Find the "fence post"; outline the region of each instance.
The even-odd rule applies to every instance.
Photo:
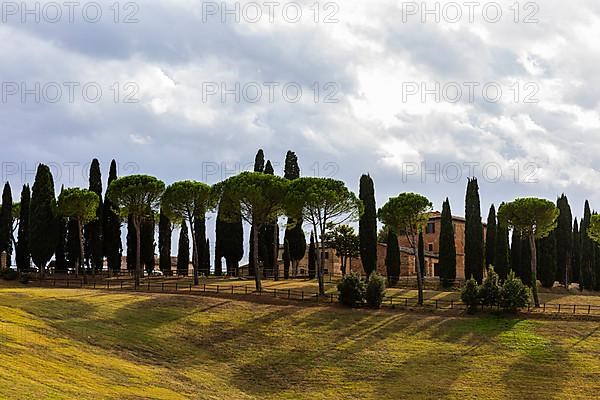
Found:
[[[301,299],[303,302],[304,298],[304,290],[302,290],[301,293]]]
[[[191,294],[192,290],[192,284],[189,284],[189,291]]]
[[[289,288],[288,290],[288,298],[289,300],[291,295],[291,291]]]
[[[453,300],[450,301],[451,309],[453,309]]]
[[[235,286],[231,285],[231,292],[232,296],[234,293],[234,287]]]
[[[546,303],[543,303],[543,311],[545,314],[546,310]]]
[[[408,298],[405,298],[405,305],[407,308],[408,304]]]
[[[576,312],[576,304],[574,304],[573,307],[573,314],[577,313]]]
[[[558,307],[558,313],[560,313],[561,309],[561,305],[559,302]]]
[[[203,286],[203,291],[205,294],[206,290],[206,283],[204,283]]]
[[[244,286],[245,290],[245,295],[249,294],[248,293],[248,291],[247,287],[248,289],[247,285]]]
[[[110,280],[107,280],[107,289],[110,289]]]
[[[333,303],[333,294],[329,295],[331,296],[330,302]]]
[[[436,298],[435,303],[435,308],[438,309],[438,301]]]
[[[588,305],[588,314],[590,314],[591,310],[591,305]]]

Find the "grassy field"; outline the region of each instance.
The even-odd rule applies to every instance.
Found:
[[[1,286],[0,294],[0,398],[161,399],[474,399],[592,399],[600,392],[600,323],[587,321],[524,320],[489,316],[472,317],[431,315],[397,311],[350,310],[322,305],[304,305],[275,301],[271,304],[199,296],[13,287]]]

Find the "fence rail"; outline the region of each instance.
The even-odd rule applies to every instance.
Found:
[[[190,283],[174,282],[153,282],[149,280],[143,283],[136,289],[133,284],[132,280],[117,279],[86,282],[81,278],[53,278],[37,281],[38,285],[46,287],[140,291],[152,293],[179,293],[206,294],[267,296],[282,299],[319,303],[338,303],[337,294],[331,293],[321,297],[316,292],[295,289],[273,288],[263,288],[258,292],[253,285],[230,285],[201,283],[198,287]],[[417,304],[417,299],[413,297],[397,296],[384,296],[383,306],[393,308],[399,307],[404,308],[415,307],[442,310],[466,310],[466,306],[461,300],[425,299],[422,306]],[[593,315],[600,316],[600,306],[587,304],[542,303],[539,308],[527,307],[527,313],[534,313],[582,315]],[[482,306],[483,309],[500,310],[499,306]]]

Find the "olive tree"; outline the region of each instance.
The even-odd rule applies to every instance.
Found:
[[[209,185],[201,182],[188,180],[184,181],[176,182],[167,187],[163,194],[161,202],[162,209],[169,219],[174,220],[183,220],[188,222],[191,228],[192,246],[192,260],[194,279],[194,285],[199,285],[199,253],[197,239],[196,224],[193,223],[195,219],[204,219],[206,212],[212,207],[211,196],[211,189]],[[204,242],[200,245],[204,246]]]
[[[323,274],[324,241],[327,237],[327,231],[340,224],[358,219],[362,212],[363,208],[362,202],[347,187],[343,181],[327,178],[304,177],[293,180],[290,184],[288,195],[288,214],[296,220],[306,221],[311,224],[314,236],[317,240],[318,253],[317,260],[317,275],[319,286],[319,294],[324,296],[325,292]]]
[[[114,180],[110,185],[108,189],[107,195],[114,207],[116,207],[122,219],[130,217],[135,230],[136,240],[136,258],[134,278],[135,282],[135,288],[139,287],[141,271],[141,235],[140,228],[142,220],[149,217],[153,218],[158,209],[162,193],[164,192],[165,186],[163,182],[154,177],[146,175],[131,175]]]
[[[429,219],[429,214],[432,210],[432,203],[425,197],[421,195],[413,193],[402,193],[396,197],[390,198],[386,204],[378,210],[378,216],[380,221],[387,226],[391,227],[399,234],[404,234],[415,256],[415,266],[417,279],[418,295],[418,304],[422,305],[424,300],[423,293],[423,277],[418,246],[418,236]]]
[[[257,291],[262,290],[261,278],[263,271],[262,266],[259,262],[259,255],[258,234],[265,225],[270,224],[285,213],[286,205],[286,195],[289,183],[286,179],[273,175],[256,172],[243,172],[213,186],[213,194],[218,201],[222,201],[223,194],[227,192],[227,201],[240,202],[240,208],[234,207],[224,207],[221,215],[224,220],[234,222],[240,217],[252,226],[252,256],[255,267],[255,282]]]
[[[518,198],[500,208],[498,215],[498,220],[502,227],[512,228],[528,240],[531,252],[531,276],[532,292],[536,308],[540,306],[537,290],[537,263],[536,240],[541,239],[549,235],[557,227],[557,219],[560,212],[553,202],[544,199],[536,198]]]
[[[73,188],[62,190],[58,199],[58,212],[59,216],[75,221],[78,231],[78,237],[80,249],[78,264],[76,271],[76,277],[79,273],[79,270],[83,270],[83,256],[84,252],[83,233],[83,227],[97,219],[97,210],[100,200],[99,196],[94,192],[85,189]],[[84,282],[87,282],[87,275],[84,273]],[[95,268],[92,268],[93,273],[95,276]]]

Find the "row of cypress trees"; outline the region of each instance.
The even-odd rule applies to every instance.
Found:
[[[588,201],[585,202],[583,217],[579,224],[577,219],[573,220],[571,208],[566,195],[562,194],[558,198],[556,203],[560,213],[555,230],[548,236],[538,241],[538,273],[541,284],[546,287],[551,287],[557,282],[565,287],[574,282],[579,283],[581,289],[600,290],[600,247],[591,240],[586,234],[592,214]],[[492,203],[488,214],[484,240],[483,227],[480,210],[479,188],[476,178],[468,179],[465,203],[465,240],[464,244],[465,270],[465,277],[474,277],[480,284],[483,279],[483,271],[492,265],[503,280],[511,269],[524,283],[531,285],[530,263],[531,255],[527,240],[516,231],[512,232],[509,247],[509,230],[498,223],[496,208]],[[441,282],[449,284],[455,278],[456,264],[456,252],[452,220],[448,198],[442,207],[439,262]]]
[[[48,166],[40,164],[37,169],[34,183],[32,189],[26,184],[22,187],[19,205],[13,208],[11,189],[9,183],[5,184],[2,196],[2,209],[0,213],[0,252],[8,253],[7,264],[10,264],[13,247],[15,251],[16,268],[22,271],[29,269],[32,261],[43,270],[50,259],[55,256],[54,268],[58,271],[66,271],[68,267],[74,265],[82,255],[78,243],[77,228],[58,217],[53,177]],[[84,257],[89,268],[101,269],[104,257],[109,260],[109,264],[115,268],[120,267],[121,242],[120,237],[120,220],[112,211],[104,212],[104,209],[112,210],[101,202],[97,210],[98,220],[85,227],[85,236]],[[100,170],[98,160],[94,159],[91,164],[89,182],[90,189],[102,197],[102,187]],[[112,160],[109,181],[116,179],[116,162]],[[13,236],[17,230],[17,238]]]

